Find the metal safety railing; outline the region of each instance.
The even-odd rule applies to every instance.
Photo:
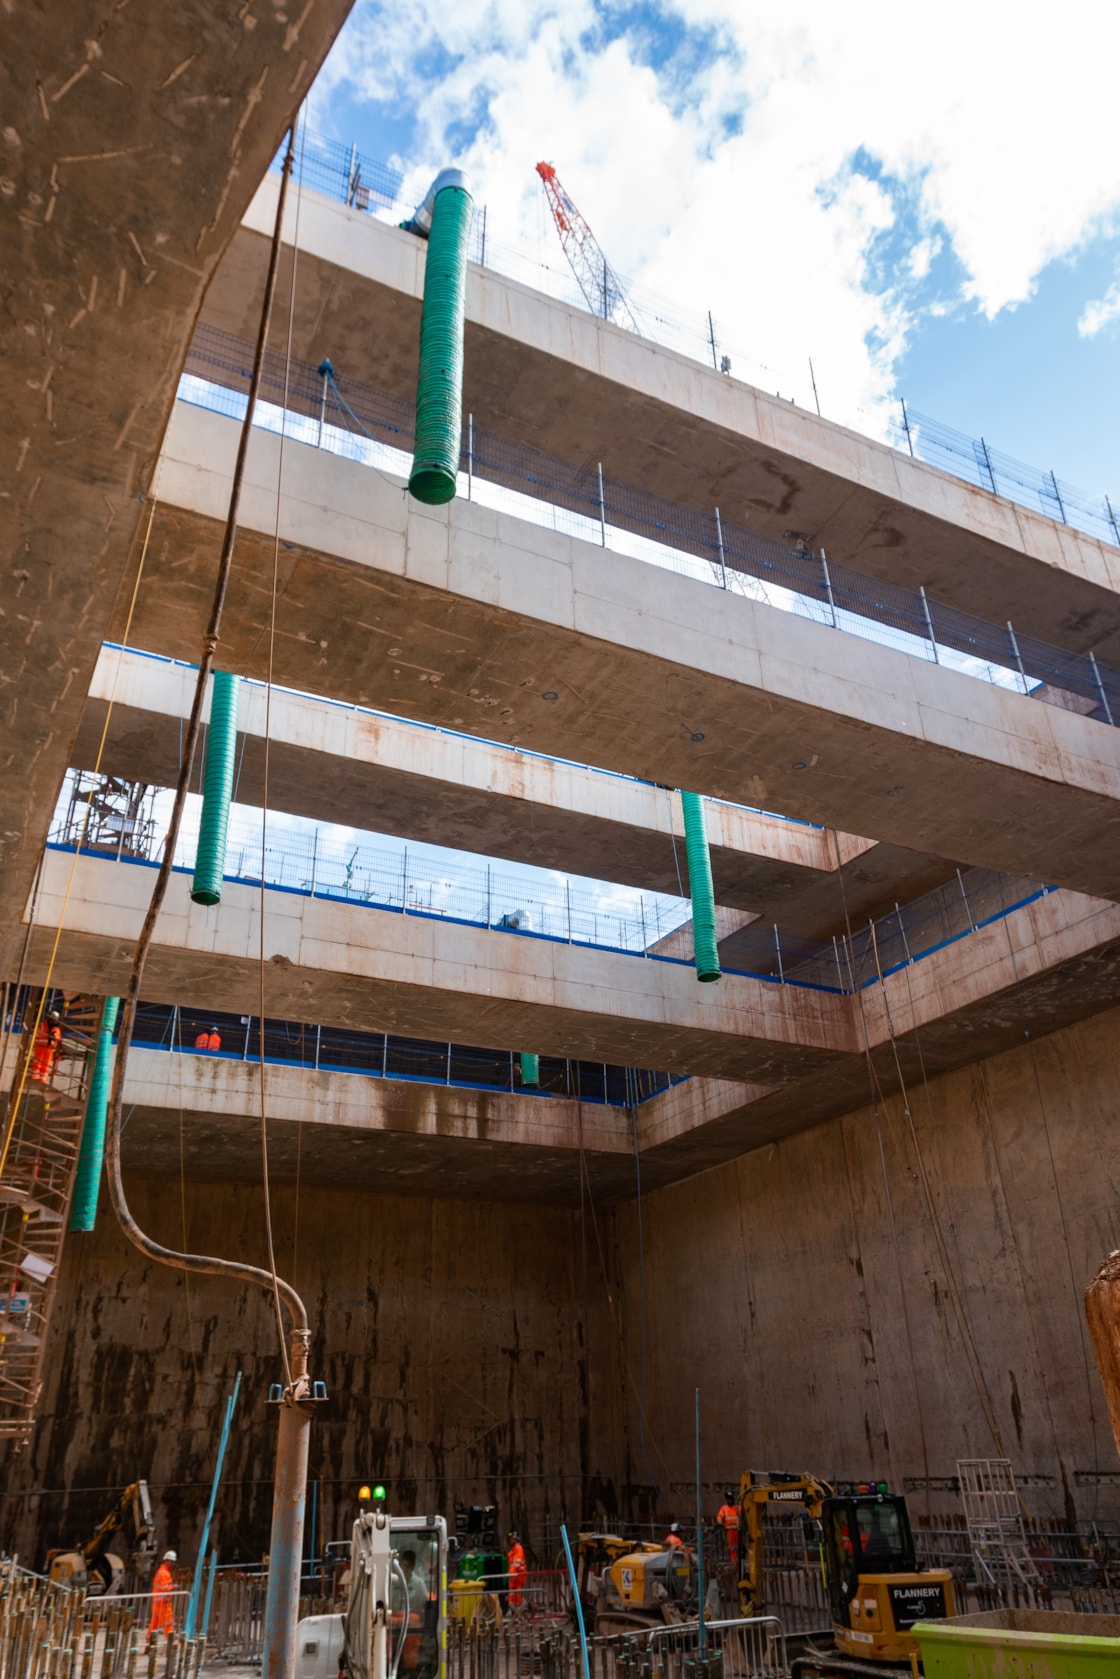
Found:
[[[893,410],[886,404],[863,416],[866,434],[891,445],[964,481],[1113,544],[1120,545],[1120,512],[1106,495],[1094,497],[1047,472],[1031,468],[986,443],[900,404]],[[778,370],[743,353],[709,310],[687,311],[624,279],[621,285],[644,337],[724,372],[739,370],[751,384],[822,414],[816,377],[809,356],[800,370]],[[327,137],[303,129],[296,173],[303,185],[349,206],[393,221],[410,217],[416,202],[405,197],[405,176],[398,170]],[[536,245],[499,243],[489,236],[487,209],[478,205],[472,229],[470,260],[584,311],[589,308],[580,287],[559,254],[549,261]],[[609,300],[599,314],[614,317]],[[603,295],[608,300],[616,294],[608,286]],[[280,168],[283,154],[278,154],[273,167]]]
[[[450,1087],[579,1100],[587,1104],[626,1107],[639,1106],[684,1079],[680,1074],[539,1055],[537,1088],[521,1085],[519,1053],[266,1017],[262,1036],[260,1019],[217,1010],[142,1002],[138,1007],[133,1042],[139,1048],[206,1056],[212,1059],[258,1063],[262,1057],[267,1064]],[[16,994],[2,1027],[11,1034],[20,1032],[28,995],[25,988]]]
[[[626,913],[610,913],[560,875],[551,889],[517,882],[517,908],[501,909],[500,904],[513,897],[509,880],[488,868],[439,868],[426,860],[345,842],[344,846],[285,829],[264,846],[236,833],[233,821],[224,879],[378,911],[482,928],[503,935],[570,944],[646,960],[691,965],[692,955],[666,954],[656,947],[663,935],[643,893]],[[826,941],[782,933],[777,925],[754,920],[719,942],[721,970],[783,985],[852,994],[1056,890],[1021,877],[976,868],[957,872],[952,880],[852,932]],[[176,873],[192,872],[196,838],[185,821],[177,854]],[[58,825],[48,839],[48,849],[73,852],[72,838]],[[156,868],[156,861],[112,855],[123,866]],[[673,900],[683,913],[675,925],[688,935],[691,921],[684,901]],[[87,846],[90,859],[101,855]]]
[[[469,415],[460,466],[462,492],[526,519],[797,615],[1111,725],[1120,720],[1120,674],[1089,655],[1075,653],[938,601],[921,588],[916,592],[829,560],[824,552],[771,539],[709,511],[679,504],[609,476],[599,463],[578,467],[482,427]],[[286,371],[279,351],[267,356],[256,423],[292,438],[405,477],[415,417],[413,405],[368,385],[297,362]],[[243,418],[252,356],[249,342],[202,324],[196,330],[179,390],[180,399],[235,418]]]

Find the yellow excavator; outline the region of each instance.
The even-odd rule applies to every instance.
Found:
[[[830,1651],[811,1647],[791,1664],[791,1679],[841,1679],[850,1675],[883,1675],[892,1666],[912,1673],[919,1646],[908,1630],[918,1621],[944,1618],[955,1614],[952,1575],[947,1569],[918,1569],[905,1498],[889,1492],[885,1482],[869,1482],[842,1494],[807,1473],[745,1471],[741,1479],[739,1503],[741,1552],[740,1604],[743,1616],[766,1614],[762,1533],[769,1508],[798,1510],[819,1526],[822,1573],[831,1611],[835,1648]]]
[[[83,1546],[69,1551],[56,1550],[48,1553],[47,1563],[50,1580],[77,1590],[85,1590],[89,1596],[113,1594],[125,1583],[126,1560],[108,1547],[112,1538],[128,1525],[132,1526],[133,1544],[127,1560],[139,1589],[145,1590],[156,1563],[156,1538],[147,1482],[139,1481],[125,1488],[117,1502]]]
[[[666,1547],[653,1542],[637,1542],[615,1535],[596,1532],[580,1532],[576,1552],[577,1587],[585,1615],[597,1635],[637,1632],[681,1620],[692,1599],[695,1581],[691,1555],[683,1546]]]

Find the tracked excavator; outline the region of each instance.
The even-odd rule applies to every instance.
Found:
[[[447,1526],[442,1516],[394,1517],[378,1510],[362,1512],[353,1525],[350,1553],[349,1585],[345,1612],[305,1617],[298,1625],[295,1679],[447,1679]]]
[[[126,1573],[130,1572],[137,1589],[146,1590],[156,1563],[156,1538],[147,1482],[140,1480],[128,1486],[85,1545],[69,1551],[56,1550],[48,1553],[47,1563],[50,1580],[77,1590],[85,1590],[88,1596],[109,1595],[119,1591],[126,1583]],[[114,1536],[125,1533],[130,1526],[132,1531],[132,1546],[126,1559],[109,1547]]]
[[[657,1543],[629,1541],[616,1535],[586,1532],[579,1534],[576,1560],[577,1586],[586,1616],[593,1617],[596,1635],[635,1632],[680,1621],[693,1609],[695,1595],[695,1573],[690,1552],[684,1547],[665,1547]]]
[[[919,1569],[904,1496],[889,1493],[885,1482],[869,1482],[842,1493],[807,1473],[746,1471],[741,1478],[739,1503],[741,1550],[740,1606],[744,1617],[766,1613],[763,1559],[764,1518],[771,1508],[800,1510],[818,1529],[822,1572],[832,1618],[834,1649],[809,1648],[791,1664],[791,1679],[827,1679],[881,1675],[894,1668],[911,1674],[920,1651],[909,1630],[916,1622],[950,1616],[955,1612],[952,1577],[947,1569]]]

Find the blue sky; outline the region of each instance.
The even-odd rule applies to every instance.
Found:
[[[1120,175],[1115,166],[1112,70],[1120,43],[1119,9],[1070,0],[1057,27],[1038,28],[1026,14],[950,0],[933,16],[872,0],[842,9],[821,0],[684,0],[660,6],[569,0],[465,0],[452,10],[433,0],[359,0],[311,99],[311,125],[422,178],[452,160],[470,169],[494,239],[536,244],[547,261],[560,262],[532,166],[541,155],[552,160],[618,269],[639,288],[699,319],[711,308],[738,375],[809,400],[806,363],[812,355],[825,414],[871,429],[901,394],[912,406],[1093,493],[1120,493],[1113,397],[1120,354]]]

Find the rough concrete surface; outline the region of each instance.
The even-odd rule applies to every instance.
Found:
[[[701,1387],[705,1474],[731,1481],[743,1467],[803,1469],[849,1480],[883,1476],[897,1487],[916,1482],[911,1514],[925,1511],[923,1476],[952,1477],[958,1456],[1011,1456],[1032,1514],[1114,1519],[1120,1512],[1120,1468],[1082,1314],[1082,1292],[1103,1256],[1120,1243],[1114,1118],[1120,1097],[1115,1041],[1120,1015],[1114,1011],[923,1085],[919,1074],[908,1087],[913,1134],[899,1098],[803,1133],[646,1197],[643,1210],[649,1340],[648,1434],[662,1443],[656,1473],[683,1484],[691,1471],[693,1389]],[[625,1334],[632,1347],[640,1336],[641,1302],[635,1205],[631,1201],[616,1214]],[[612,1460],[619,1483],[643,1479],[632,1393],[626,1399],[627,1432]],[[973,1338],[998,1435],[993,1438],[963,1350],[954,1299]],[[922,1193],[916,1135],[941,1236]],[[960,1509],[953,1495],[934,1496],[933,1509]]]
[[[694,1387],[701,1387],[705,1480],[719,1488],[746,1467],[807,1468],[831,1478],[887,1477],[925,1511],[924,1476],[951,1477],[957,1455],[1012,1455],[1032,1512],[1114,1521],[1120,1513],[1120,1472],[1080,1315],[1080,1291],[1120,1236],[1113,1117],[1120,1101],[1115,1012],[1024,1047],[911,1090],[911,1109],[952,1275],[947,1278],[918,1179],[913,1137],[897,1100],[805,1133],[642,1198],[648,1326],[648,1472],[639,1451],[635,1405],[643,1335],[635,1203],[580,1214],[490,1201],[323,1190],[279,1186],[273,1201],[279,1265],[308,1299],[316,1333],[311,1366],[333,1395],[313,1433],[311,1473],[319,1483],[324,1535],[340,1537],[358,1480],[385,1478],[396,1508],[447,1509],[453,1498],[492,1500],[540,1546],[546,1522],[639,1515],[657,1476],[664,1511],[690,1508]],[[151,1265],[126,1245],[103,1208],[95,1234],[68,1238],[63,1263],[59,1342],[32,1451],[8,1466],[0,1539],[29,1557],[102,1513],[106,1490],[146,1473],[166,1540],[191,1556],[207,1493],[217,1413],[239,1367],[247,1378],[220,1509],[223,1557],[258,1555],[267,1534],[274,1429],[263,1397],[280,1372],[269,1300]],[[133,1210],[154,1235],[216,1251],[264,1259],[259,1191],[187,1178],[168,1167],[158,1180],[129,1179]],[[974,1338],[1000,1441],[993,1441],[961,1347],[954,1297]],[[933,1494],[934,1512],[956,1508],[952,1494]],[[879,1150],[880,1126],[892,1205],[888,1208]]]
[[[183,361],[208,280],[352,1],[314,0],[288,11],[263,0],[157,0],[129,7],[107,0],[68,0],[65,5],[9,4],[0,11],[0,173],[4,260],[0,277],[0,349],[7,374],[0,438],[0,545],[4,562],[0,623],[0,711],[6,744],[0,758],[0,869],[12,885],[28,887],[102,639],[134,553],[132,547]]]

